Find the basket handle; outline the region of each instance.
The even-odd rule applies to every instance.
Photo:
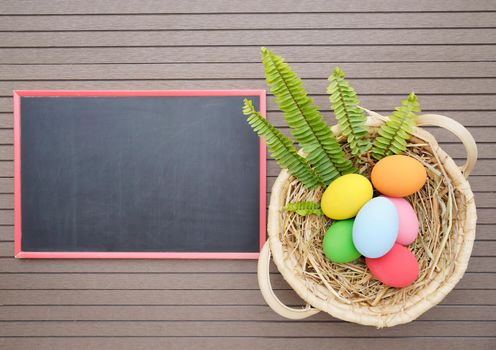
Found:
[[[291,308],[284,304],[275,294],[272,288],[270,278],[269,267],[271,254],[270,250],[269,241],[267,241],[261,251],[259,256],[258,265],[258,281],[261,292],[265,300],[272,310],[281,316],[286,318],[295,320],[307,318],[319,312],[319,310],[314,308],[307,304],[304,308]]]
[[[460,123],[452,119],[442,115],[432,114],[425,114],[417,116],[417,126],[436,126],[441,127],[451,132],[458,137],[465,147],[467,158],[466,163],[460,167],[461,171],[466,178],[470,175],[476,163],[478,155],[478,152],[475,140],[468,130]]]

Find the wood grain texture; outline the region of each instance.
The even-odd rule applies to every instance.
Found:
[[[329,0],[300,1],[233,0],[187,1],[155,0],[55,0],[3,1],[0,7],[0,348],[48,350],[59,349],[215,349],[385,349],[496,349],[496,99],[496,1],[422,0],[413,2],[390,0]],[[267,45],[286,57],[301,77],[307,89],[328,119],[332,120],[326,93],[327,76],[337,64],[343,68],[361,97],[361,105],[387,115],[410,90],[418,94],[424,111],[448,115],[466,125],[479,143],[479,161],[470,180],[478,209],[477,235],[472,256],[465,277],[441,304],[408,325],[379,330],[347,323],[322,314],[300,322],[283,320],[266,306],[258,290],[255,261],[14,260],[13,256],[13,174],[12,89],[265,89],[258,46]],[[452,134],[433,128],[429,128],[452,157],[461,164],[465,156],[463,147]],[[272,281],[278,295],[291,306],[302,303],[272,265]],[[268,119],[286,134],[290,132],[270,93],[268,97]],[[269,191],[280,169],[269,155],[267,187]]]
[[[337,46],[350,45],[357,46],[392,45],[396,44],[403,45],[439,45],[494,44],[496,39],[496,29],[477,28],[477,29],[396,29],[343,30],[339,29],[331,30],[324,29],[318,30],[240,30],[190,31],[186,30],[145,32],[141,31],[73,32],[28,32],[0,33],[0,41],[6,47],[120,47],[124,46],[133,47],[167,47],[184,46],[185,41],[190,46],[217,46],[221,45],[236,46],[260,46],[267,42],[271,42],[273,46],[288,45],[305,45],[310,42],[314,45],[322,45]],[[0,30],[7,30],[12,27],[8,22],[6,27],[0,26]],[[126,18],[120,19],[119,23],[129,25]],[[72,27],[73,21],[71,17],[68,21]],[[0,23],[5,24],[5,20]]]
[[[428,12],[477,11],[496,11],[496,4],[490,0],[482,0],[471,2],[460,0],[440,0],[433,3],[428,0],[420,0],[412,3],[397,1],[388,1],[374,0],[365,2],[358,0],[315,0],[311,2],[294,0],[283,0],[275,2],[269,2],[262,0],[232,0],[228,2],[224,0],[212,0],[207,2],[196,0],[185,2],[153,0],[143,0],[138,2],[133,0],[110,0],[103,3],[97,0],[90,0],[83,3],[69,0],[53,0],[46,4],[42,4],[35,0],[26,0],[22,2],[8,2],[0,9],[0,14],[59,14],[63,15],[74,14],[110,14],[131,13],[135,14],[146,13],[150,14],[157,13],[175,14],[188,13],[262,13],[266,12],[273,13],[279,13],[338,12],[342,13],[355,12]]]
[[[7,348],[17,347],[29,350],[45,350],[62,349],[83,350],[97,348],[101,349],[142,350],[153,348],[164,348],[170,350],[199,349],[232,349],[234,345],[238,350],[269,349],[280,349],[307,350],[310,343],[313,350],[328,350],[331,344],[333,350],[347,350],[351,348],[359,350],[399,347],[404,350],[417,350],[421,348],[443,350],[465,350],[469,348],[473,350],[494,350],[494,338],[489,336],[483,337],[420,337],[384,338],[356,337],[350,336],[341,338],[333,336],[330,330],[329,335],[325,337],[262,336],[256,337],[235,336],[211,337],[100,337],[93,336],[87,337],[22,337],[0,338],[0,346]],[[335,324],[330,324],[329,329]],[[311,325],[305,325],[305,328]]]
[[[230,47],[220,46],[191,47],[182,46],[180,47],[96,47],[34,48],[0,48],[0,63],[17,64],[21,63],[25,64],[90,63],[106,63],[110,64],[121,63],[181,63],[212,62],[231,63],[260,62],[259,46],[238,46],[234,49]],[[276,50],[290,62],[329,62],[338,57],[340,62],[366,62],[399,61],[403,62],[420,61],[493,61],[496,53],[496,45],[433,45],[345,46],[313,46],[308,44],[303,46],[278,46]]]
[[[397,13],[393,16],[387,13],[334,13],[250,13],[238,14],[226,13],[204,14],[178,14],[172,17],[165,14],[101,14],[62,16],[44,15],[28,15],[13,17],[5,17],[0,24],[1,29],[7,31],[68,31],[123,30],[127,31],[134,30],[234,30],[247,29],[251,30],[276,29],[354,29],[394,28],[398,29],[413,28],[485,28],[494,26],[492,13],[480,12],[474,12],[469,15],[458,12],[430,13],[426,12],[414,13]]]
[[[259,85],[263,81],[264,75],[263,66],[259,63],[233,63],[229,65],[232,71],[226,71],[226,63],[212,64],[145,64],[135,65],[131,64],[111,65],[44,65],[42,70],[39,65],[0,65],[0,75],[3,80],[55,80],[63,78],[70,80],[85,80],[97,77],[101,80],[210,80],[257,79]],[[380,79],[385,81],[392,78],[406,80],[410,78],[427,80],[449,78],[447,79],[459,78],[492,79],[496,78],[496,62],[401,62],[389,63],[375,62],[366,64],[360,63],[340,63],[336,61],[332,61],[324,63],[292,63],[291,65],[302,79],[312,79],[312,81],[325,81],[337,64],[343,69],[351,81],[370,79]],[[311,92],[325,94],[325,89]],[[273,52],[278,53],[277,47]],[[254,51],[259,51],[257,47]]]
[[[104,321],[100,322],[84,321],[75,322],[67,321],[55,321],[51,322],[35,321],[27,323],[21,322],[3,322],[0,331],[0,336],[10,337],[17,336],[23,336],[24,332],[36,337],[47,336],[85,337],[89,336],[122,337],[131,334],[137,337],[182,337],[187,336],[222,337],[229,333],[231,337],[256,337],[271,336],[286,337],[289,331],[292,337],[365,337],[375,338],[384,336],[397,338],[407,336],[423,337],[430,336],[449,336],[454,329],[451,322],[443,321],[419,322],[403,329],[390,329],[379,332],[373,329],[350,325],[340,322],[333,322],[331,332],[327,323],[321,322],[315,323],[310,330],[306,330],[308,325],[303,322],[286,323],[261,321],[246,321],[232,322],[226,321],[212,322],[206,321],[192,321],[188,322],[160,321],[153,322],[141,321],[119,322]],[[495,326],[495,322],[490,321],[479,324],[467,321],[463,321],[456,325],[459,336],[473,337],[490,336]]]

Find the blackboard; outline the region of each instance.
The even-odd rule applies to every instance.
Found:
[[[18,91],[14,93],[15,135],[15,215],[16,256],[26,258],[256,258],[265,236],[265,147],[251,129],[241,111],[244,97],[252,99],[256,108],[265,109],[265,91],[136,91],[92,92]]]

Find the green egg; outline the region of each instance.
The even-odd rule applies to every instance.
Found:
[[[351,262],[361,256],[361,255],[354,246],[352,238],[352,230],[354,219],[346,219],[348,220],[334,221],[325,234],[323,241],[323,250],[326,257],[332,261],[338,263],[344,263]]]

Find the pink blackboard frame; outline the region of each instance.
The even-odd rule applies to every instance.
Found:
[[[22,250],[22,230],[21,193],[22,189],[21,182],[21,130],[20,126],[21,116],[21,97],[101,97],[144,96],[248,96],[259,97],[260,105],[260,112],[264,117],[266,113],[266,90],[260,90],[129,90],[14,90],[13,95],[14,135],[14,251],[15,258],[58,259],[257,259],[260,252],[31,252]],[[259,156],[260,160],[259,175],[260,183],[259,188],[260,192],[259,211],[260,222],[259,227],[259,250],[261,250],[266,240],[266,149],[265,142],[260,138]]]

